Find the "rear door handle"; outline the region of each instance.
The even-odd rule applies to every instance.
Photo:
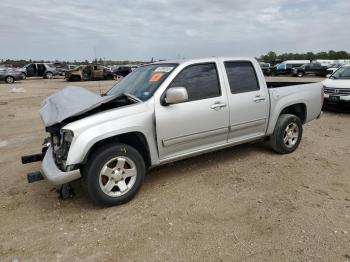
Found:
[[[263,97],[259,95],[253,98],[254,103],[255,102],[258,102],[266,100],[265,99],[265,97]]]
[[[222,108],[226,107],[226,104],[218,102],[214,104],[210,107],[210,108],[214,110],[220,110]]]

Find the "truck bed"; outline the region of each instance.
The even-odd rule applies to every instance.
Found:
[[[282,82],[266,82],[268,88],[275,88],[289,86],[296,85],[298,85],[311,84],[316,82],[302,82],[298,81],[294,82],[290,82],[284,81],[285,82],[280,81]]]

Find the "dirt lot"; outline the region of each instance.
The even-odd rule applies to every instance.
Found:
[[[0,84],[0,240],[0,261],[10,261],[16,257],[21,261],[350,261],[350,114],[325,112],[322,118],[305,125],[303,140],[298,150],[291,155],[276,155],[263,143],[250,144],[211,153],[152,170],[147,177],[141,191],[133,201],[122,206],[101,209],[93,204],[79,185],[75,184],[76,198],[60,201],[50,184],[44,181],[28,185],[25,174],[39,169],[39,162],[23,166],[20,162],[20,155],[38,153],[45,134],[37,111],[40,100],[68,84],[61,79],[49,80],[38,79],[23,81],[10,85]],[[114,81],[77,83],[94,91],[109,89]],[[11,93],[12,87],[24,93]]]

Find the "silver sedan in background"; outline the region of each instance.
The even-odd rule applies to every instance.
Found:
[[[10,84],[16,82],[14,81],[22,80],[22,73],[21,71],[14,68],[3,67],[5,68],[0,68],[0,81],[5,81],[5,82]]]

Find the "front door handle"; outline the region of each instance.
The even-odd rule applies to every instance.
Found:
[[[222,108],[226,107],[226,104],[218,102],[216,103],[214,103],[210,108],[214,110],[220,110]]]
[[[265,99],[266,98],[259,95],[258,95],[252,99],[254,100],[252,101],[257,102],[264,101]]]

